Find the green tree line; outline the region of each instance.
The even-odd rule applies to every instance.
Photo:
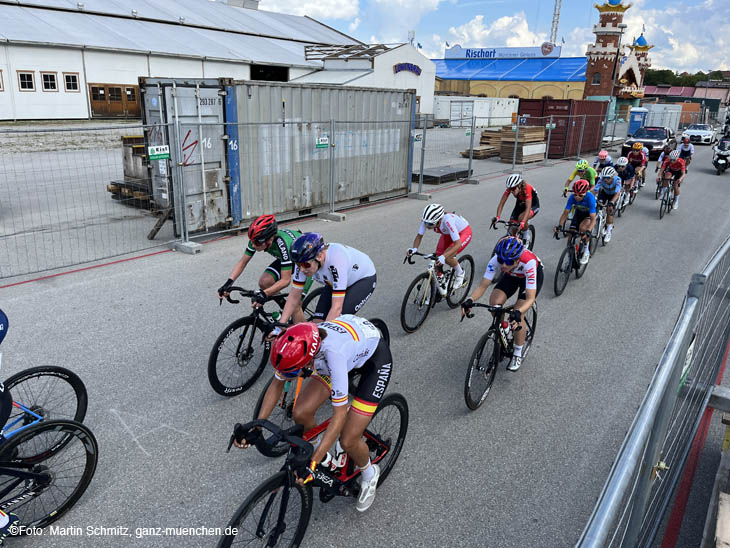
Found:
[[[680,75],[671,70],[666,69],[658,70],[647,69],[644,80],[644,85],[657,85],[666,84],[674,86],[679,86],[692,87],[696,86],[697,82],[709,80],[722,80],[722,74],[718,71],[714,71],[707,73],[700,71],[693,74],[688,74]]]

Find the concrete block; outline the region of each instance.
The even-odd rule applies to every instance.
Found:
[[[408,194],[408,198],[419,200],[430,200],[432,199],[432,195],[428,193],[424,193],[412,192]]]
[[[346,220],[346,215],[342,213],[332,212],[334,213],[325,212],[327,213],[321,213],[317,214],[317,218],[325,220],[337,222],[341,222]]]
[[[176,242],[173,246],[173,250],[189,254],[196,254],[202,252],[202,245],[194,242]]]

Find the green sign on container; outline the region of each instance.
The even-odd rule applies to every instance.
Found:
[[[170,159],[169,145],[160,145],[158,146],[148,146],[148,152],[149,160],[155,160]]]

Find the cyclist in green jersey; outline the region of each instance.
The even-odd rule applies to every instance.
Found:
[[[253,256],[258,251],[265,251],[276,259],[269,265],[261,275],[258,282],[259,288],[254,299],[254,304],[263,304],[267,297],[274,295],[287,288],[291,284],[293,269],[293,263],[291,257],[291,246],[294,240],[303,234],[299,231],[280,229],[273,215],[262,215],[252,222],[248,230],[249,242],[244,254],[239,261],[235,264],[231,273],[225,284],[218,289],[218,296],[220,300],[228,294],[228,290],[245,269]],[[305,320],[301,308],[293,314],[297,323]],[[311,276],[304,285],[304,296],[313,282]]]
[[[581,159],[576,164],[575,168],[565,184],[563,195],[565,198],[569,189],[570,184],[577,175],[579,179],[587,180],[589,183],[591,191],[595,185],[597,176],[596,170],[592,168],[586,160]]]

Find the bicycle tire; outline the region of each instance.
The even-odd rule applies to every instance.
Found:
[[[59,419],[73,420],[80,423],[84,420],[88,405],[88,395],[84,384],[78,375],[63,367],[47,365],[34,367],[18,372],[7,379],[4,384],[6,389],[10,391],[15,401],[23,405],[46,420]],[[10,423],[26,412],[14,406],[6,424]],[[72,404],[62,405],[60,399],[68,397],[74,400]],[[22,424],[28,424],[33,421],[29,416]]]
[[[400,314],[401,327],[408,333],[412,333],[419,329],[426,319],[435,302],[436,295],[435,284],[434,280],[429,280],[430,276],[428,272],[421,272],[410,284],[403,299]],[[417,314],[414,321],[410,321],[407,317],[407,308],[410,304]],[[415,288],[416,292],[415,297],[410,296]],[[422,294],[422,288],[426,293]]]
[[[659,216],[660,220],[664,217],[665,211],[665,207],[668,200],[668,189],[665,195],[661,197],[660,202]]]
[[[575,257],[575,275],[576,279],[577,279],[581,278],[584,274],[588,264],[589,263],[581,264],[578,258],[579,254],[576,254]],[[589,247],[589,252],[590,250],[590,245]]]
[[[629,194],[629,205],[633,204],[637,195],[639,191],[640,186],[637,186],[637,190]]]
[[[668,196],[666,206],[666,213],[669,214],[671,213],[673,207],[675,196],[673,189],[672,188],[671,194],[668,190]]]
[[[469,294],[471,286],[473,282],[475,264],[471,255],[465,254],[458,259],[458,261],[465,273],[465,282],[468,276],[468,283],[466,283],[460,288],[456,290],[452,293],[452,290],[454,275],[451,276],[448,287],[446,300],[448,306],[452,309],[457,308],[466,298]]]
[[[600,232],[602,231],[602,227],[600,225],[600,219],[597,218],[592,232],[592,236],[589,242],[589,250],[592,255],[594,253],[598,245],[598,240],[600,237]]]
[[[290,508],[294,494],[299,495],[300,507],[297,520],[285,519],[283,523],[286,527],[283,534],[293,527],[291,540],[279,538],[275,544],[270,544],[272,529],[277,525],[280,506],[276,501],[287,487],[289,480],[287,471],[280,471],[258,486],[245,500],[234,513],[227,525],[228,530],[236,529],[236,534],[223,535],[217,544],[218,548],[229,548],[239,536],[243,544],[254,542],[259,545],[295,548],[300,545],[306,532],[311,515],[312,507],[312,488],[309,484],[303,486],[293,482],[289,490],[289,499],[286,510]],[[255,511],[258,503],[264,503],[260,511]],[[252,518],[249,526],[245,526],[247,518]],[[261,540],[267,536],[269,541],[262,544]],[[256,531],[261,527],[265,527],[266,531]],[[269,512],[265,517],[262,512]],[[251,539],[246,542],[247,537]]]
[[[409,409],[406,399],[401,394],[393,393],[385,396],[379,404],[366,430],[365,440],[370,450],[371,462],[377,462],[380,468],[380,475],[378,483],[379,488],[390,473],[398,458],[407,434],[409,418]],[[390,446],[385,455],[378,460],[378,451],[381,447],[373,438]],[[389,424],[396,424],[398,430],[396,434],[385,429]],[[397,412],[397,417],[391,414]]]
[[[467,407],[471,410],[476,410],[482,405],[491,389],[499,363],[500,343],[495,328],[490,328],[478,341],[472,353],[467,370],[464,388],[464,396]],[[476,381],[483,379],[483,384],[473,390]]]
[[[655,200],[659,199],[659,197],[661,193],[661,185],[659,184],[656,185],[655,196]]]
[[[280,399],[280,404],[283,400],[283,406],[277,404],[267,420],[275,424],[285,430],[295,425],[292,415],[293,405],[293,391],[290,395],[288,389],[295,388],[296,380],[294,380],[285,386],[285,392]],[[265,456],[274,458],[279,457],[287,453],[289,449],[289,444],[285,442],[280,442],[275,445],[270,445],[266,443],[256,443],[255,446],[260,453]],[[273,374],[263,388],[259,396],[253,411],[252,420],[258,419],[266,392],[274,379]]]
[[[323,289],[322,287],[318,287],[309,291],[307,295],[302,302],[302,310],[304,314],[306,321],[311,321],[313,317],[316,310],[317,305]]]
[[[0,467],[12,469],[16,465],[22,465],[25,471],[30,464],[35,472],[49,472],[47,484],[43,485],[34,480],[31,486],[26,480],[11,489],[10,484],[19,480],[8,476],[0,476],[0,491],[10,490],[0,504],[5,512],[12,512],[19,517],[19,524],[29,528],[43,528],[59,519],[74,506],[84,493],[94,476],[98,461],[98,444],[92,432],[83,424],[68,420],[49,420],[34,425],[21,432],[0,446]],[[33,498],[23,497],[27,489],[41,489]],[[49,447],[41,453],[37,453],[39,446]],[[84,458],[83,469],[79,461]],[[73,474],[78,475],[78,480],[73,479]],[[63,500],[58,503],[61,493]],[[68,468],[60,469],[63,464]]]
[[[208,362],[208,379],[214,391],[223,396],[230,397],[235,396],[249,389],[256,381],[263,371],[268,360],[271,343],[267,341],[262,342],[264,334],[260,324],[254,325],[254,316],[247,316],[236,320],[226,327],[216,340],[211,351]],[[241,352],[239,344],[247,344],[251,336],[250,329],[254,330],[250,346],[245,352]],[[225,345],[233,347],[226,356],[222,356],[221,351]],[[230,377],[223,377],[224,368],[231,371]],[[261,356],[256,355],[256,350],[261,350]],[[228,364],[224,363],[225,357],[229,360]],[[238,330],[243,330],[236,337]]]
[[[554,292],[556,296],[560,296],[564,291],[569,280],[573,265],[573,259],[570,247],[566,247],[561,254],[558,263],[554,280]]]
[[[533,341],[538,319],[537,304],[538,303],[534,302],[528,312],[524,315],[525,321],[527,324],[527,335],[523,346],[522,355],[523,359],[527,357]]]
[[[530,233],[530,241],[528,247],[529,250],[532,251],[534,247],[536,238],[536,231],[535,227],[531,224],[528,225],[528,230]]]

